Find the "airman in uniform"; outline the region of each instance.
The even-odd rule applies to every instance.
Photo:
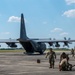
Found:
[[[74,57],[74,51],[73,47],[71,51],[72,57]]]
[[[65,71],[67,70],[67,61],[66,56],[63,56],[62,59],[59,64],[59,71],[62,71],[60,70]]]
[[[56,54],[52,49],[51,47],[49,51],[46,55],[46,59],[48,55],[49,57],[49,61],[50,67],[48,68],[54,68],[55,61],[56,57]]]
[[[59,65],[59,71],[62,71],[60,70],[64,71],[68,71],[72,70],[72,64],[69,63],[69,58],[68,54],[67,54],[64,52],[63,52],[60,57],[61,59]]]
[[[65,55],[66,58],[66,53],[64,51],[60,56],[60,63],[61,61]]]

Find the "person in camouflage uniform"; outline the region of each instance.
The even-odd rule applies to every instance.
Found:
[[[61,71],[67,71],[67,59],[65,54],[62,58],[62,59],[59,64],[59,71],[63,70]]]
[[[60,60],[59,67],[59,71],[62,71],[60,70],[65,71],[71,71],[73,66],[71,66],[73,65],[69,63],[69,55],[64,52],[60,55]]]
[[[71,51],[72,57],[74,57],[74,51],[73,47]]]
[[[60,56],[60,63],[61,61],[65,55],[66,58],[66,53],[64,51]]]
[[[56,57],[56,54],[52,49],[51,47],[49,51],[46,55],[46,59],[48,55],[49,57],[49,61],[50,67],[48,68],[54,68],[55,61]]]

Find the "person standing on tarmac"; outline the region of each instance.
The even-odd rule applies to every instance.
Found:
[[[52,49],[51,47],[49,51],[46,55],[46,59],[48,55],[49,57],[49,61],[50,67],[48,68],[54,68],[55,61],[56,57],[56,54]]]
[[[73,47],[71,51],[72,57],[74,57],[74,51]]]

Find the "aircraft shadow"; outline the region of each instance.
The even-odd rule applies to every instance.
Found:
[[[25,55],[33,55],[31,56],[40,55],[45,55],[45,53],[41,54],[37,53],[26,53],[24,52]]]

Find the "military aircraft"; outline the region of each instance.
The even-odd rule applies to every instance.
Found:
[[[67,40],[67,39],[62,40],[58,40],[52,39],[54,40],[48,39],[41,39],[37,38],[33,39],[35,38],[31,39],[28,37],[27,37],[25,25],[25,22],[24,17],[22,12],[21,17],[21,21],[20,34],[20,38],[18,39],[9,39],[3,40],[5,39],[2,40],[1,38],[0,43],[6,43],[8,46],[13,47],[17,47],[16,43],[20,43],[26,51],[26,53],[30,53],[39,52],[40,54],[44,54],[43,53],[46,49],[46,44],[44,43],[48,43],[50,46],[54,46],[52,45],[55,44],[55,47],[60,47],[59,41],[60,42],[64,43],[64,47],[65,45],[68,46],[68,43],[71,42],[75,42],[75,40],[69,40],[71,39]]]

